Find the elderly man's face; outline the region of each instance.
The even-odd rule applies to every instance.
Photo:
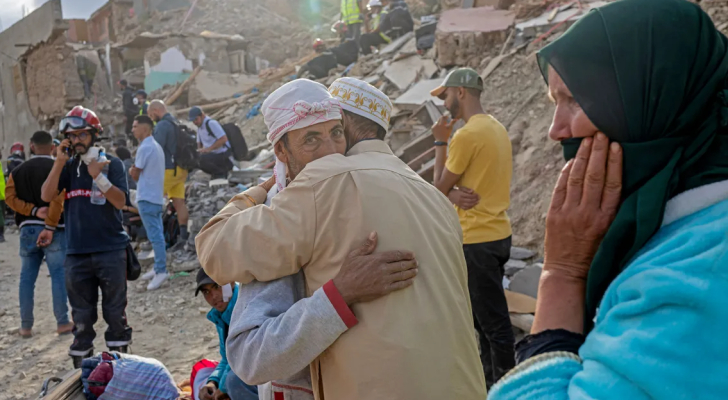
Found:
[[[345,154],[346,148],[346,140],[343,127],[340,120],[333,120],[288,132],[276,145],[274,150],[278,158],[287,165],[289,178],[292,180],[301,172],[308,163],[331,154]]]

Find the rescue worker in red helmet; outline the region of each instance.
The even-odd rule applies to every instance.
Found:
[[[75,368],[79,368],[83,358],[93,355],[94,325],[97,321],[97,307],[99,288],[102,294],[103,317],[108,325],[105,335],[106,345],[112,351],[127,352],[132,338],[132,330],[128,325],[125,310],[127,302],[127,249],[129,239],[122,226],[122,210],[126,204],[128,193],[126,173],[122,161],[106,154],[103,148],[94,145],[103,131],[100,121],[94,112],[81,106],[76,106],[60,122],[59,131],[65,138],[61,143],[52,169],[42,188],[42,199],[47,202],[65,190],[64,217],[66,225],[67,253],[65,262],[67,291],[75,326],[73,331],[74,339],[69,352]]]
[[[7,173],[8,175],[16,168],[26,160],[26,156],[24,150],[24,145],[20,142],[14,142],[10,149],[10,154],[8,158],[7,165]]]

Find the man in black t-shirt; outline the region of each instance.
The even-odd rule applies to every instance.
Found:
[[[103,316],[108,326],[105,334],[106,344],[110,351],[128,352],[128,346],[131,342],[132,329],[128,326],[125,311],[127,299],[126,273],[128,237],[122,226],[122,210],[126,208],[128,192],[126,175],[123,163],[118,158],[106,156],[101,148],[92,146],[102,131],[100,121],[92,111],[77,105],[61,122],[61,132],[65,137],[61,144],[52,169],[42,188],[42,201],[50,201],[62,191],[66,191],[64,207],[67,241],[67,254],[65,262],[67,291],[75,327],[73,331],[74,339],[69,352],[77,369],[83,358],[93,355],[94,325],[97,320],[98,293],[101,289]]]

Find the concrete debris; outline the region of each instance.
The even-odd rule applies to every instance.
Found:
[[[442,79],[433,79],[431,80],[423,80],[417,83],[399,97],[393,101],[394,105],[403,110],[411,109],[415,109],[425,103],[431,101],[435,105],[440,107],[444,106],[444,101],[438,98],[430,96],[430,92],[441,84],[442,84]]]
[[[597,2],[583,3],[580,8],[573,2],[563,6],[555,8],[551,11],[545,12],[539,16],[523,22],[516,24],[516,29],[522,32],[527,37],[533,37],[540,33],[544,32],[557,25],[567,23],[573,23],[592,9],[598,7],[608,4],[604,1],[595,1]]]
[[[518,293],[524,294],[537,299],[538,286],[542,270],[539,266],[529,266],[515,274],[510,281],[509,290]]]
[[[537,255],[536,254],[536,253],[528,249],[523,248],[519,247],[512,247],[510,253],[510,258],[516,260],[526,260],[532,258]]]
[[[510,259],[504,266],[505,272],[505,276],[509,277],[513,277],[517,273],[526,268],[528,264],[524,261],[514,259]]]
[[[410,32],[399,38],[393,41],[384,48],[380,50],[380,55],[385,56],[391,55],[399,50],[413,38],[414,38],[414,33]]]
[[[257,76],[237,74],[230,74],[215,72],[202,71],[190,85],[188,96],[188,100],[189,104],[204,104],[223,99],[227,99],[232,97],[237,94],[241,94],[262,81]]]
[[[489,49],[504,42],[508,35],[507,31],[514,24],[515,16],[511,11],[497,10],[490,7],[481,7],[473,9],[453,9],[443,13],[437,26],[436,37],[436,44],[438,51],[438,62],[440,66],[448,67],[456,65],[461,66],[469,65],[480,60]]]

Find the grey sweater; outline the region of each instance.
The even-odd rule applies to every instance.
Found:
[[[240,285],[237,303],[234,309],[226,346],[229,364],[237,376],[247,383],[257,385],[270,384],[261,387],[261,400],[273,399],[273,392],[282,392],[287,400],[309,400],[314,398],[311,388],[311,379],[308,366],[348,329],[322,287],[309,298],[305,298],[305,284],[303,272],[270,282],[252,282],[246,285]]]

